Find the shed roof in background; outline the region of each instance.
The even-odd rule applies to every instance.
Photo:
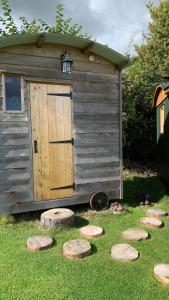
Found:
[[[156,87],[156,88],[153,101],[153,106],[157,107],[168,97],[169,93],[169,82],[165,82],[167,83],[162,83]]]
[[[124,56],[116,51],[108,47],[93,41],[74,36],[68,35],[55,34],[41,33],[37,33],[35,34],[29,34],[13,35],[5,37],[1,37],[0,40],[0,48],[2,48],[19,45],[26,44],[38,44],[39,40],[43,37],[44,43],[51,44],[65,45],[68,46],[75,47],[83,51],[87,50],[94,54],[96,54],[107,60],[120,67],[121,68],[128,64],[128,59]]]

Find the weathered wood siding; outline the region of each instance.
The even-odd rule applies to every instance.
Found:
[[[59,83],[64,84],[71,84],[73,93],[73,121],[75,144],[74,148],[75,174],[75,198],[77,203],[88,201],[91,193],[98,191],[103,191],[108,192],[110,198],[119,198],[121,181],[120,174],[121,163],[120,152],[120,99],[119,70],[109,62],[96,55],[94,62],[89,62],[88,55],[83,53],[77,49],[51,45],[46,45],[39,49],[35,45],[18,46],[5,48],[0,50],[0,70],[11,73],[17,73],[23,75],[25,82],[25,112],[20,114],[3,113],[2,108],[2,94],[0,94],[0,183],[1,211],[19,211],[15,204],[16,201],[22,203],[20,210],[23,210],[23,202],[33,202],[32,169],[32,152],[30,138],[31,134],[29,104],[29,82],[34,81]],[[62,74],[60,70],[60,55],[68,48],[74,61],[72,74]],[[38,205],[28,204],[28,210],[32,209]],[[81,195],[78,199],[78,194],[82,195],[86,193],[87,197],[85,201]],[[69,198],[66,203],[69,204]]]
[[[13,211],[13,207],[15,207],[16,203],[28,201],[32,198],[32,185],[31,162],[31,156],[30,133],[30,129],[28,103],[27,91],[25,82],[24,107],[25,105],[24,113],[9,113],[3,112],[3,101],[2,76],[0,76],[0,212],[9,213]]]

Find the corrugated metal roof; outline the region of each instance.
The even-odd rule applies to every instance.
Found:
[[[0,48],[24,44],[36,44],[41,36],[43,35],[45,39],[45,43],[53,44],[57,44],[75,47],[84,50],[88,48],[90,45],[90,52],[91,52],[100,56],[118,66],[123,67],[128,63],[128,59],[124,56],[116,51],[108,47],[98,43],[89,40],[74,36],[68,35],[53,34],[43,33],[45,34],[39,33],[34,34],[12,35],[11,36],[3,37],[0,38]]]

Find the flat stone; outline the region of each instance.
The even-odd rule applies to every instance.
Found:
[[[123,232],[122,234],[124,239],[129,240],[137,241],[146,240],[148,238],[148,234],[145,230],[141,229],[140,229],[133,228],[129,229]]]
[[[88,238],[97,238],[103,235],[103,229],[101,227],[95,226],[85,226],[81,228],[80,227],[80,232],[81,236]]]
[[[140,223],[146,226],[146,227],[155,228],[159,228],[163,226],[163,222],[159,219],[154,217],[145,217],[140,219]]]
[[[41,214],[41,224],[46,227],[49,228],[55,228],[61,226],[65,226],[70,227],[74,225],[74,220],[75,218],[74,213],[72,210],[64,208],[54,208],[56,209],[51,209]]]
[[[164,211],[156,208],[151,208],[146,211],[146,215],[152,217],[161,217],[169,215],[167,213],[167,212]]]
[[[132,261],[137,259],[139,255],[138,251],[134,248],[127,244],[116,244],[118,245],[114,245],[111,250],[111,255],[113,259],[123,261]]]
[[[155,266],[154,269],[154,275],[157,280],[163,284],[165,284],[169,285],[169,264],[159,264]]]
[[[63,253],[65,257],[72,259],[77,259],[82,258],[89,255],[91,252],[91,246],[89,242],[85,240],[82,240],[78,239],[76,240],[71,240],[67,242],[63,245]]]
[[[27,239],[27,248],[32,251],[38,251],[49,248],[53,245],[53,239],[49,236],[32,236]]]

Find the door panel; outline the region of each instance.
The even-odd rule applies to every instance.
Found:
[[[72,144],[64,143],[65,140],[72,140],[72,110],[70,97],[62,95],[51,95],[54,94],[70,94],[70,86],[30,83],[30,92],[32,127],[32,140],[37,142],[38,153],[33,153],[34,186],[35,196],[35,200],[41,200],[61,198],[73,195],[73,187],[67,188],[73,185],[73,165]]]

